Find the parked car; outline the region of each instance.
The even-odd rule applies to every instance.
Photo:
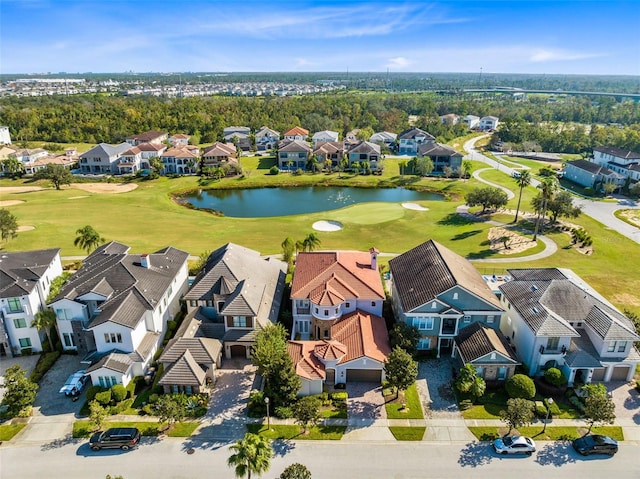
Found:
[[[84,370],[79,370],[70,375],[63,386],[60,388],[59,393],[63,393],[68,396],[78,396],[88,381],[89,377],[85,375],[86,371]]]
[[[103,432],[98,432],[92,435],[89,442],[91,449],[97,451],[103,448],[119,448],[123,450],[127,450],[135,447],[138,445],[140,438],[140,431],[136,428],[111,428]]]
[[[531,438],[522,436],[506,436],[497,439],[493,442],[493,446],[496,452],[500,454],[525,454],[530,455],[536,451],[535,443]]]
[[[580,454],[584,456],[594,454],[607,454],[613,456],[618,450],[618,445],[617,441],[607,436],[601,435],[588,435],[574,440],[572,443],[573,448]]]

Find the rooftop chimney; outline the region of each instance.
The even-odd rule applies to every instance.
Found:
[[[148,254],[142,254],[140,260],[142,268],[143,267],[149,269],[151,266],[150,262],[150,258]]]
[[[371,247],[369,251],[371,256],[371,268],[372,270],[376,270],[378,269],[377,264],[377,257],[379,253],[379,249],[378,251],[375,247]]]

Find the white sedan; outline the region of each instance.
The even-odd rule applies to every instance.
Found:
[[[500,454],[525,454],[530,455],[536,451],[535,443],[531,438],[522,436],[506,436],[497,439],[493,442],[493,446],[496,452]]]

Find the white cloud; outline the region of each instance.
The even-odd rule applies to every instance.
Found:
[[[393,68],[404,69],[414,64],[414,62],[404,57],[401,56],[397,57],[388,59],[387,68]]]
[[[531,62],[565,61],[579,60],[603,56],[603,54],[582,52],[572,52],[557,50],[551,50],[539,49],[532,52],[529,58]]]

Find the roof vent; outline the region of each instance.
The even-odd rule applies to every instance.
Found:
[[[539,310],[535,307],[532,308],[533,313],[537,313],[535,314],[539,313]]]
[[[534,285],[531,286],[531,291],[534,292],[536,292],[538,289],[538,287]]]

